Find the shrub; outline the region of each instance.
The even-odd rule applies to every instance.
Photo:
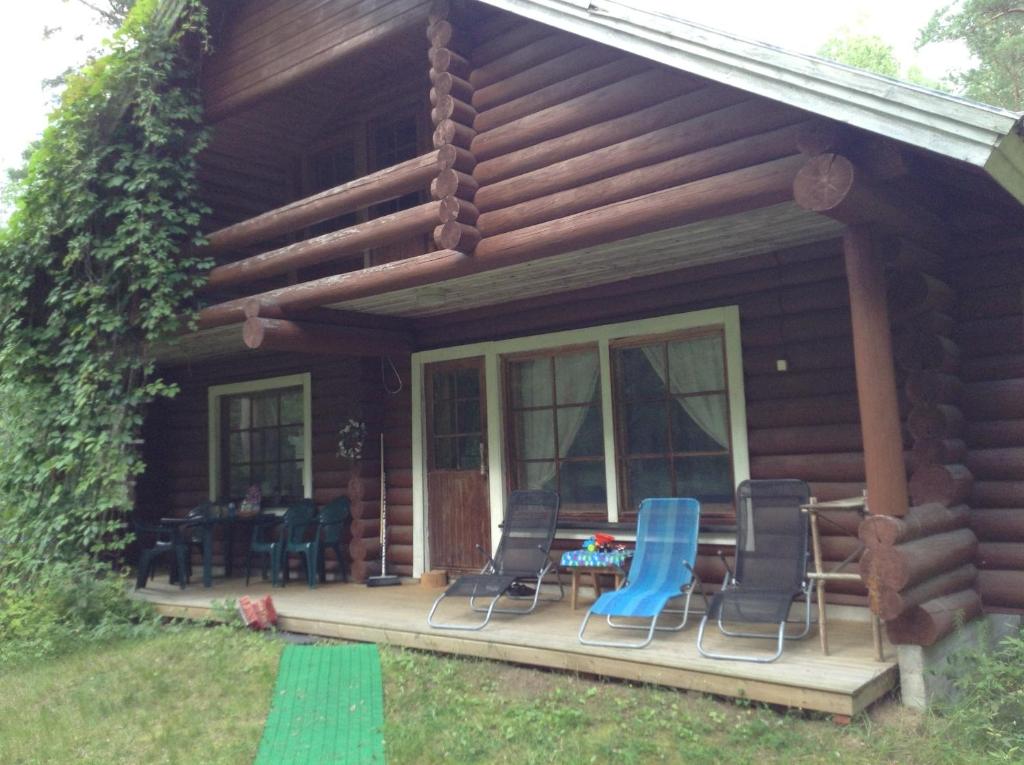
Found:
[[[136,636],[154,631],[160,623],[148,603],[128,599],[126,578],[86,559],[74,562],[55,562],[28,579],[14,580],[10,574],[0,579],[0,665],[43,658],[69,652],[84,643]]]

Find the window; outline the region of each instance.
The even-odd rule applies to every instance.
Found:
[[[242,497],[251,485],[259,485],[266,506],[280,506],[311,495],[310,434],[309,374],[304,374],[227,385],[213,386],[209,389],[211,475],[211,499]]]
[[[416,116],[412,114],[402,116],[375,120],[368,124],[369,168],[370,172],[392,166],[418,156],[419,145]],[[377,204],[370,208],[369,215],[371,219],[416,206],[423,201],[421,192],[412,192],[400,198]]]
[[[507,431],[510,437],[511,486],[518,489],[547,489],[559,492],[562,512],[579,517],[603,518],[606,512],[606,490],[599,354],[596,346],[590,348],[561,350],[506,359],[505,374],[508,391]]]
[[[432,440],[431,449],[432,468],[440,470],[476,470],[480,468],[483,448],[482,405],[479,369],[474,366],[435,370],[431,376],[431,388],[430,411]]]
[[[618,462],[621,506],[632,514],[644,498],[655,496],[685,496],[699,499],[706,514],[731,510],[733,487],[731,432],[723,332],[715,330],[637,341],[618,342],[611,348],[615,385],[613,405],[617,427]]]

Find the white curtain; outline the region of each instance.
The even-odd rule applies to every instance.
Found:
[[[534,458],[551,456],[551,462],[529,463],[531,488],[543,488],[555,478],[555,457],[567,454],[578,434],[589,411],[587,406],[568,406],[560,409],[518,413],[522,423],[520,432],[522,455]],[[558,357],[555,364],[558,370],[557,385],[559,402],[583,403],[593,401],[599,384],[599,366],[596,353],[584,353]],[[520,406],[542,406],[558,403],[551,401],[551,373],[542,373],[531,365],[552,365],[548,357],[515,364]],[[555,417],[560,415],[557,444],[555,444]]]
[[[680,342],[671,343],[669,347],[669,369],[665,370],[665,358],[662,345],[643,346],[642,350],[646,358],[671,393],[687,393],[725,389],[721,339],[717,335]],[[687,396],[674,398],[702,431],[724,449],[729,449],[729,422],[719,396]]]

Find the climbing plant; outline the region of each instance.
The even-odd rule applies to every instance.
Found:
[[[189,326],[197,288],[210,264],[197,248],[203,207],[197,189],[196,159],[206,140],[197,77],[207,43],[205,7],[200,0],[139,0],[108,44],[107,52],[72,75],[17,188],[15,210],[0,237],[0,577],[13,574],[22,580],[55,559],[99,559],[120,549],[126,540],[124,519],[131,506],[131,483],[144,467],[136,450],[145,406],[157,397],[174,395],[176,389],[157,378],[148,348]]]

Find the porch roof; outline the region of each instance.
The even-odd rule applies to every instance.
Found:
[[[708,28],[671,15],[640,10],[613,0],[485,0],[481,2],[631,53],[884,136],[981,169],[1024,205],[1024,115],[904,82],[834,62]]]

